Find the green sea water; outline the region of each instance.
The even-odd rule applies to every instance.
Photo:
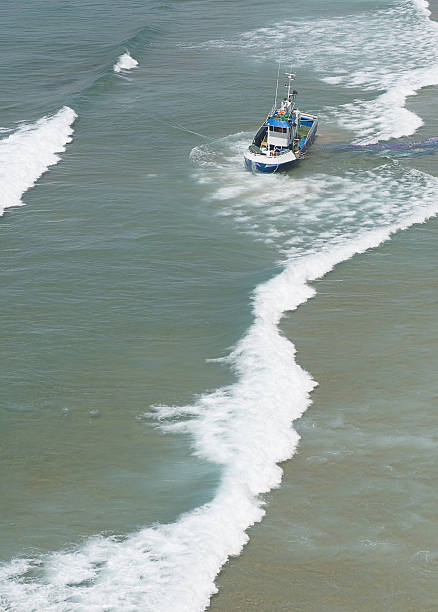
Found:
[[[423,6],[410,1],[311,2],[305,7],[284,4],[209,3],[191,0],[147,3],[4,6],[4,90],[8,92],[2,113],[4,215],[0,218],[1,272],[1,398],[0,557],[3,562],[0,610],[203,610],[209,603],[215,577],[228,557],[209,607],[213,610],[434,610],[437,604],[436,475],[436,219],[429,219],[438,203],[436,156],[384,156],[333,152],[330,143],[422,140],[437,135],[435,74],[437,38]],[[309,157],[293,173],[269,177],[252,176],[242,169],[242,152],[271,106],[278,56],[296,66],[300,108],[320,115],[320,137]],[[52,147],[65,123],[34,124],[43,116],[54,117],[64,105],[76,111],[71,142]],[[301,438],[298,447],[289,423],[304,411],[311,379],[296,367],[295,360],[318,382],[309,410],[293,425]],[[34,159],[44,160],[51,147],[62,159],[41,176],[32,176]],[[119,56],[128,51],[140,64],[130,71],[113,72]],[[8,180],[21,189],[24,206],[9,207]],[[395,228],[406,228],[389,238],[368,239],[371,232]],[[247,532],[251,539],[241,554],[245,529],[261,518],[260,500],[264,503],[265,519]],[[305,268],[317,295],[310,300],[300,275]],[[229,364],[214,359],[227,357],[240,338],[247,339]],[[291,275],[269,289],[267,282],[289,268]],[[284,312],[278,337],[274,332],[276,312]],[[296,344],[294,360],[282,337]],[[280,485],[276,462],[281,462],[284,476]],[[180,127],[209,136],[210,143]],[[13,134],[25,136],[16,142],[5,142]],[[247,333],[254,320],[266,323]]]
[[[437,427],[436,338],[438,332],[435,313],[438,293],[435,256],[438,223],[434,222],[399,235],[376,252],[361,256],[341,265],[317,285],[318,297],[284,320],[281,328],[296,342],[299,362],[312,371],[320,385],[313,395],[314,404],[296,426],[302,437],[298,453],[285,468],[282,488],[268,497],[268,513],[264,523],[250,532],[251,542],[239,559],[230,561],[219,580],[219,594],[213,598],[212,610],[350,610],[431,611],[436,608],[438,562],[436,528]]]

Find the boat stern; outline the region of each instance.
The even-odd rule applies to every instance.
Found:
[[[276,155],[271,157],[267,155],[255,153],[249,150],[245,152],[244,157],[245,166],[250,172],[274,173],[281,169],[289,167],[297,161],[296,155],[291,151],[280,155]]]

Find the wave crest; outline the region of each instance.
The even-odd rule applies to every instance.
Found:
[[[59,153],[64,152],[67,144],[71,141],[73,132],[72,126],[77,116],[74,110],[65,105],[56,115],[43,117],[33,124],[23,125],[6,138],[0,140],[0,216],[6,207],[24,205],[21,199],[23,194],[36,183],[40,176],[46,172],[50,166],[56,164],[60,159]]]
[[[130,55],[129,50],[119,57],[116,63],[113,68],[114,72],[118,73],[124,70],[130,70],[138,65],[138,61]]]

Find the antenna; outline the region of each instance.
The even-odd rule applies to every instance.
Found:
[[[274,106],[274,111],[276,110],[277,106],[278,87],[279,83],[279,78],[281,62],[281,58],[278,64],[277,78],[276,83],[275,99]]]
[[[282,57],[282,45],[283,41],[281,38],[280,43],[280,53],[278,63],[276,86],[275,98],[274,107],[273,111],[275,111],[277,107],[277,100],[278,92],[279,78],[281,65]]]
[[[288,88],[287,97],[287,99],[290,100],[290,90],[293,79],[294,81],[297,73],[292,73],[292,71],[285,73],[288,78],[288,82],[284,84],[286,85],[284,86]],[[291,68],[292,70],[292,65]]]

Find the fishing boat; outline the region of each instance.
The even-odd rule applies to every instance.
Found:
[[[259,129],[244,155],[246,168],[253,172],[273,173],[283,169],[288,169],[294,165],[305,155],[313,141],[317,132],[318,120],[317,116],[302,112],[296,107],[297,90],[290,90],[296,75],[289,71],[286,75],[288,80],[285,86],[287,90],[287,95],[277,107],[277,101],[279,74],[277,74],[277,82],[274,106],[265,121]]]

